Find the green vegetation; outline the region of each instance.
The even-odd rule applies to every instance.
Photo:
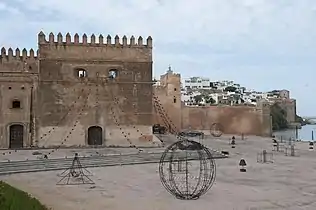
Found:
[[[237,88],[232,86],[229,86],[225,88],[224,91],[233,92],[234,92],[238,89]]]
[[[213,104],[217,102],[211,97],[212,96],[207,95],[205,95],[204,98],[206,103],[209,104]]]
[[[271,111],[272,121],[272,129],[274,130],[278,130],[287,129],[288,127],[288,123],[286,117],[286,111],[281,108],[277,103],[275,103],[270,107]]]
[[[210,104],[214,104],[216,102],[211,96],[207,95],[197,95],[193,97],[194,100],[196,104],[200,104],[203,100],[204,98],[205,102],[205,103]]]
[[[203,98],[203,96],[201,95],[197,95],[193,97],[196,104],[198,104],[202,102]]]
[[[295,121],[295,122],[299,123],[303,126],[307,124],[309,123],[307,121],[303,121],[305,120],[301,117],[297,115],[296,114]]]
[[[40,203],[37,199],[30,197],[27,193],[17,189],[1,181],[0,182],[0,209],[3,210],[48,210],[47,208]]]

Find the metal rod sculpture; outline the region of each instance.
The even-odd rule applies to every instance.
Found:
[[[257,153],[257,162],[260,163],[273,163],[273,153],[268,152],[265,150],[261,151],[263,152]]]
[[[211,153],[208,148],[197,142],[190,140],[180,140],[170,145],[165,151],[160,159],[159,170],[160,178],[163,185],[167,190],[170,193],[179,199],[186,200],[190,200],[197,199],[211,188],[215,180],[216,172],[216,165]]]
[[[71,167],[67,169],[62,173],[59,176],[63,178],[58,182],[57,181],[57,185],[72,185],[91,184],[96,184],[87,176],[92,176],[91,172],[90,172],[85,168],[81,165],[79,158],[78,153],[75,153],[75,156],[72,162],[72,163]],[[86,171],[86,175],[85,173]]]

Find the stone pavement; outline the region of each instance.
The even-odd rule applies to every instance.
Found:
[[[218,150],[229,150],[231,158],[216,160],[217,166],[217,174],[215,184],[204,196],[197,200],[189,201],[177,200],[166,191],[160,182],[157,164],[109,167],[89,169],[95,175],[91,177],[96,183],[94,187],[86,185],[74,186],[55,186],[60,177],[55,176],[59,172],[43,172],[5,176],[0,178],[15,186],[32,194],[50,207],[56,210],[80,210],[101,209],[122,210],[120,209],[139,210],[187,210],[191,209],[200,210],[262,210],[266,209],[303,210],[316,210],[316,151],[308,151],[308,143],[296,143],[296,157],[285,156],[284,152],[275,152],[273,156],[274,163],[257,163],[257,154],[264,149],[271,153],[273,140],[259,137],[249,137],[245,140],[236,139],[236,148],[230,148],[228,135],[219,139],[208,138],[203,141],[206,145]],[[240,173],[238,163],[242,157],[247,161],[247,173]]]

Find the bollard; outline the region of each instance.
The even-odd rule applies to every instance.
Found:
[[[265,150],[264,149],[262,155],[263,153],[263,163],[266,163],[267,161],[267,156],[266,158],[267,154],[267,151]]]
[[[235,137],[233,135],[231,143],[233,149],[234,147],[235,149],[236,142],[235,141]]]
[[[311,141],[309,143],[309,149],[312,150],[313,150],[314,143],[315,142]]]
[[[280,148],[279,142],[278,141],[276,146],[277,148],[277,152],[279,152],[279,148]]]
[[[236,142],[235,144],[235,140],[232,140],[231,144],[233,149],[234,147],[235,149]]]
[[[247,165],[245,160],[243,159],[241,159],[239,163],[240,168],[240,172],[246,172],[246,167],[245,169],[246,165]]]
[[[291,145],[291,156],[295,156],[295,149],[294,145]]]

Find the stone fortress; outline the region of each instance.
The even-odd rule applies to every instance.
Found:
[[[38,52],[16,49],[14,54],[12,49],[1,49],[0,66],[0,148],[44,147],[57,146],[86,146],[90,145],[119,146],[144,145],[149,146],[161,142],[152,132],[152,125],[156,123],[163,124],[161,115],[157,114],[154,109],[153,94],[159,98],[159,102],[171,120],[179,130],[191,128],[208,132],[213,123],[221,124],[224,133],[262,135],[267,136],[271,135],[271,121],[269,105],[263,101],[256,107],[185,107],[181,101],[180,86],[181,76],[170,71],[161,76],[160,85],[155,87],[152,77],[152,38],[148,37],[145,42],[141,36],[136,39],[132,36],[128,41],[126,36],[120,38],[116,35],[113,41],[110,35],[105,38],[100,34],[97,42],[95,35],[90,36],[89,42],[85,33],[79,41],[79,35],[75,33],[73,40],[69,33],[64,37],[60,32],[56,37],[51,33],[47,36],[41,31],[38,35]]]
[[[67,146],[74,145],[118,145],[133,144],[140,141],[144,142],[153,141],[152,130],[152,38],[148,37],[145,44],[141,36],[136,41],[133,35],[128,42],[126,35],[121,39],[116,35],[113,43],[111,36],[107,36],[105,41],[101,34],[97,43],[95,35],[92,35],[89,43],[86,33],[79,42],[79,35],[75,33],[74,40],[68,32],[64,40],[62,33],[57,34],[57,40],[52,32],[48,37],[41,31],[38,35],[38,50],[36,56],[32,49],[28,52],[24,48],[21,56],[19,48],[13,53],[12,49],[1,49],[0,70],[0,148],[17,148],[35,146],[41,147],[63,145]]]
[[[213,124],[218,124],[224,133],[229,134],[237,134],[265,136],[271,136],[272,132],[272,119],[270,113],[270,105],[268,101],[263,100],[258,103],[256,107],[242,106],[230,106],[226,105],[222,106],[186,106],[181,100],[181,78],[180,74],[174,73],[170,68],[166,74],[162,75],[158,84],[154,89],[155,94],[160,100],[166,112],[177,128],[186,129],[197,129],[209,134]],[[161,123],[163,121],[159,115],[155,115],[153,120],[157,123]]]

